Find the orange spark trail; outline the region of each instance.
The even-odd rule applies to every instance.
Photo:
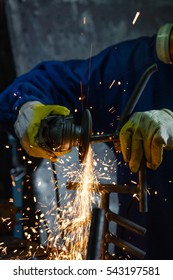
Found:
[[[94,172],[93,163],[92,153],[91,149],[90,149],[85,163],[82,168],[78,175],[79,187],[76,191],[76,194],[73,200],[68,202],[65,209],[62,214],[62,220],[61,233],[63,232],[63,239],[62,244],[63,245],[59,246],[60,250],[54,250],[53,254],[50,258],[55,259],[78,260],[82,260],[86,258],[87,248],[91,218],[92,208],[94,204],[98,206],[98,196],[96,196],[97,187],[98,183]],[[54,247],[56,247],[62,234],[55,237],[54,243]]]

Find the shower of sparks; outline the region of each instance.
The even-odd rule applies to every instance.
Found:
[[[136,14],[132,22],[133,26],[135,24],[137,20],[140,15],[140,14],[139,10],[137,13],[136,11]]]
[[[86,259],[87,247],[91,218],[93,204],[98,207],[99,201],[97,194],[96,196],[97,190],[98,182],[94,172],[94,167],[92,154],[92,150],[90,149],[87,156],[86,163],[82,165],[81,169],[78,173],[76,180],[80,185],[76,191],[75,197],[71,200],[67,201],[65,208],[62,212],[60,221],[60,217],[56,217],[58,218],[57,224],[60,228],[60,234],[56,236],[51,247],[56,248],[61,248],[58,250],[53,250],[50,256],[51,259],[81,260]]]
[[[81,260],[86,259],[87,248],[92,212],[93,206],[98,207],[100,206],[100,194],[97,188],[99,184],[97,178],[107,180],[112,180],[111,173],[115,173],[114,161],[106,159],[109,155],[108,151],[105,151],[104,159],[95,158],[95,155],[90,147],[85,164],[81,164],[80,167],[75,168],[75,163],[67,164],[71,160],[71,156],[59,159],[57,166],[61,164],[64,178],[72,177],[74,182],[78,182],[78,189],[70,193],[67,192],[65,196],[59,198],[66,202],[58,210],[56,206],[56,202],[53,198],[49,204],[39,203],[35,196],[32,198],[35,205],[37,202],[37,209],[35,212],[35,225],[29,226],[30,221],[32,221],[30,217],[30,211],[33,212],[29,204],[26,208],[24,213],[21,210],[17,219],[19,224],[23,227],[23,234],[27,242],[37,241],[37,238],[40,238],[42,234],[47,234],[47,239],[43,245],[39,245],[39,249],[44,249],[45,259]],[[25,256],[25,259],[29,259],[37,255],[37,249],[31,248],[28,250],[16,250],[16,247],[13,252],[13,256],[9,258],[16,259]],[[2,257],[7,254],[5,244],[2,244],[0,250],[0,256]],[[27,188],[30,192],[30,176],[26,174],[26,180],[22,184],[27,183]],[[7,227],[11,228],[11,221],[6,219],[7,220],[2,221],[8,223]],[[39,179],[37,184],[40,188],[43,182]],[[54,217],[54,226],[50,220],[49,221],[50,216]],[[47,169],[52,172],[53,171],[48,163]],[[53,176],[50,176],[50,183],[54,185],[54,181],[51,181]],[[26,195],[22,198],[28,201],[29,197]],[[17,186],[14,182],[13,186],[17,191]],[[98,166],[101,162],[101,166],[98,170]],[[20,230],[16,228],[16,233]],[[13,182],[15,180],[12,176]],[[109,169],[109,175],[107,173]]]

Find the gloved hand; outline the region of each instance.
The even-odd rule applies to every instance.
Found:
[[[144,156],[147,166],[148,167],[154,170],[158,168],[162,161],[163,152],[163,148],[168,149],[173,149],[173,112],[167,109],[163,109],[161,110],[153,110],[144,112],[140,112],[134,113],[127,123],[123,127],[120,132],[120,138],[121,150],[125,161],[130,163],[128,164],[132,172],[137,172],[140,166],[141,161]]]
[[[14,125],[15,132],[19,139],[22,146],[28,154],[34,157],[36,157],[45,158],[51,160],[53,162],[57,160],[57,157],[62,155],[65,153],[57,152],[59,153],[50,152],[40,147],[38,143],[38,133],[40,126],[41,120],[48,116],[49,115],[56,115],[54,114],[66,116],[70,114],[70,112],[66,107],[57,105],[44,105],[36,101],[31,101],[33,102],[28,102],[23,105],[20,110],[16,121]]]

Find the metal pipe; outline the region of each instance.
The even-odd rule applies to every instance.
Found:
[[[108,254],[108,244],[105,239],[106,234],[109,233],[109,223],[107,219],[104,220],[103,233],[103,241],[101,249],[101,259],[103,260],[105,259],[105,255]],[[109,200],[110,194],[108,193],[102,193],[101,198],[101,208],[103,209],[105,213],[109,211]]]
[[[64,233],[61,228],[62,228],[62,214],[60,202],[60,196],[58,182],[57,174],[56,169],[55,163],[52,162],[52,168],[54,180],[55,187],[55,191],[57,203],[57,209],[58,223],[61,230],[61,235],[62,241],[64,237]]]
[[[110,211],[106,213],[106,217],[108,220],[109,221],[113,221],[117,223],[118,224],[123,227],[140,235],[145,235],[146,231],[147,230],[143,227],[123,217],[117,214],[112,212],[113,211]]]
[[[137,184],[136,186],[132,185],[122,185],[104,184],[98,184],[97,187],[98,192],[111,193],[118,193],[133,194],[137,193],[138,189],[137,188]],[[72,190],[77,190],[79,188],[80,184],[78,182],[74,182],[70,181],[72,182],[67,182],[66,187],[67,189]]]
[[[103,209],[99,208],[94,208],[92,214],[91,224],[89,237],[87,250],[87,254],[86,259],[89,260],[99,260],[101,256],[101,251],[103,239],[103,233],[105,217],[105,212]]]
[[[128,242],[121,239],[116,236],[108,234],[106,236],[106,240],[108,243],[112,243],[124,251],[126,251],[131,254],[139,258],[139,259],[143,259],[145,256],[146,252],[140,249],[133,245]]]
[[[91,145],[93,143],[108,142],[119,142],[119,135],[117,135],[114,133],[106,133],[102,134],[94,135],[90,136],[90,141]]]
[[[147,190],[147,185],[146,166],[144,158],[141,163],[140,168],[138,172],[138,183],[137,187],[138,191],[137,191],[139,198],[139,212],[148,212],[148,207]]]
[[[99,192],[114,193],[120,193],[129,194],[133,194],[137,193],[137,186],[129,185],[120,185],[116,184],[118,185],[108,184],[99,184],[98,186],[98,190]]]

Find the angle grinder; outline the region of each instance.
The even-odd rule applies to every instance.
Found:
[[[59,115],[48,116],[41,121],[39,132],[39,145],[43,148],[49,151],[59,152],[65,153],[71,150],[75,146],[79,146],[79,161],[84,162],[86,158],[88,151],[90,143],[101,142],[105,142],[118,141],[118,137],[115,133],[111,134],[97,135],[92,135],[92,119],[90,111],[86,109],[83,114],[81,125],[77,125],[74,123],[74,119],[73,115],[66,116],[66,117]]]

